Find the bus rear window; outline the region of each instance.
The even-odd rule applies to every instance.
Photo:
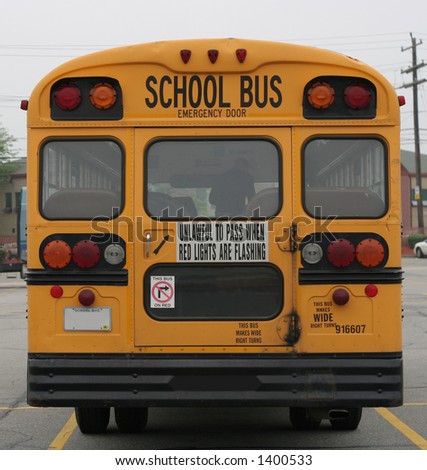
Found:
[[[148,149],[146,155],[145,206],[149,216],[167,219],[191,219],[197,217],[222,218],[263,218],[275,216],[280,211],[280,157],[278,147],[270,141],[253,139],[239,140],[166,140],[154,142]]]
[[[41,164],[41,172],[42,176],[40,210],[44,217],[51,220],[64,219],[69,220],[78,219],[111,218],[121,212],[123,201],[123,153],[121,148],[116,142],[109,140],[77,140],[63,141],[55,140],[47,143],[42,147]]]
[[[317,218],[333,217],[342,218],[381,218],[387,210],[387,204],[386,151],[383,142],[377,139],[359,138],[360,139],[319,138],[308,141],[303,152],[303,169],[304,187],[303,202],[307,213]]]

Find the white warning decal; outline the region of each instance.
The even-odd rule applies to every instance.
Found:
[[[175,276],[151,276],[150,289],[151,294],[150,305],[151,308],[175,308]]]
[[[268,261],[268,222],[186,222],[177,224],[177,250],[176,257],[178,262],[263,262]]]

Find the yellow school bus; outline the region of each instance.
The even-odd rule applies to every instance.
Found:
[[[296,429],[316,429],[324,419],[333,429],[357,429],[364,407],[390,407],[402,405],[402,390],[399,99],[389,82],[372,68],[352,58],[326,50],[289,44],[235,39],[157,42],[107,50],[72,60],[51,72],[37,85],[28,103],[28,404],[35,406],[75,407],[78,425],[83,433],[101,433],[107,428],[112,407],[119,431],[136,433],[145,429],[149,407],[170,406],[288,406],[290,421]]]

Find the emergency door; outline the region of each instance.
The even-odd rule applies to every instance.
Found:
[[[263,129],[256,130],[207,129],[201,134],[188,130],[137,130],[135,144],[135,181],[143,180],[143,184],[135,184],[134,311],[135,344],[140,350],[175,349],[182,351],[206,350],[235,351],[286,347],[292,314],[292,271],[293,255],[289,238],[292,208],[291,159],[290,131],[286,129]]]

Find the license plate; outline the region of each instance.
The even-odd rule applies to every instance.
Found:
[[[64,331],[111,331],[111,307],[64,307]]]

